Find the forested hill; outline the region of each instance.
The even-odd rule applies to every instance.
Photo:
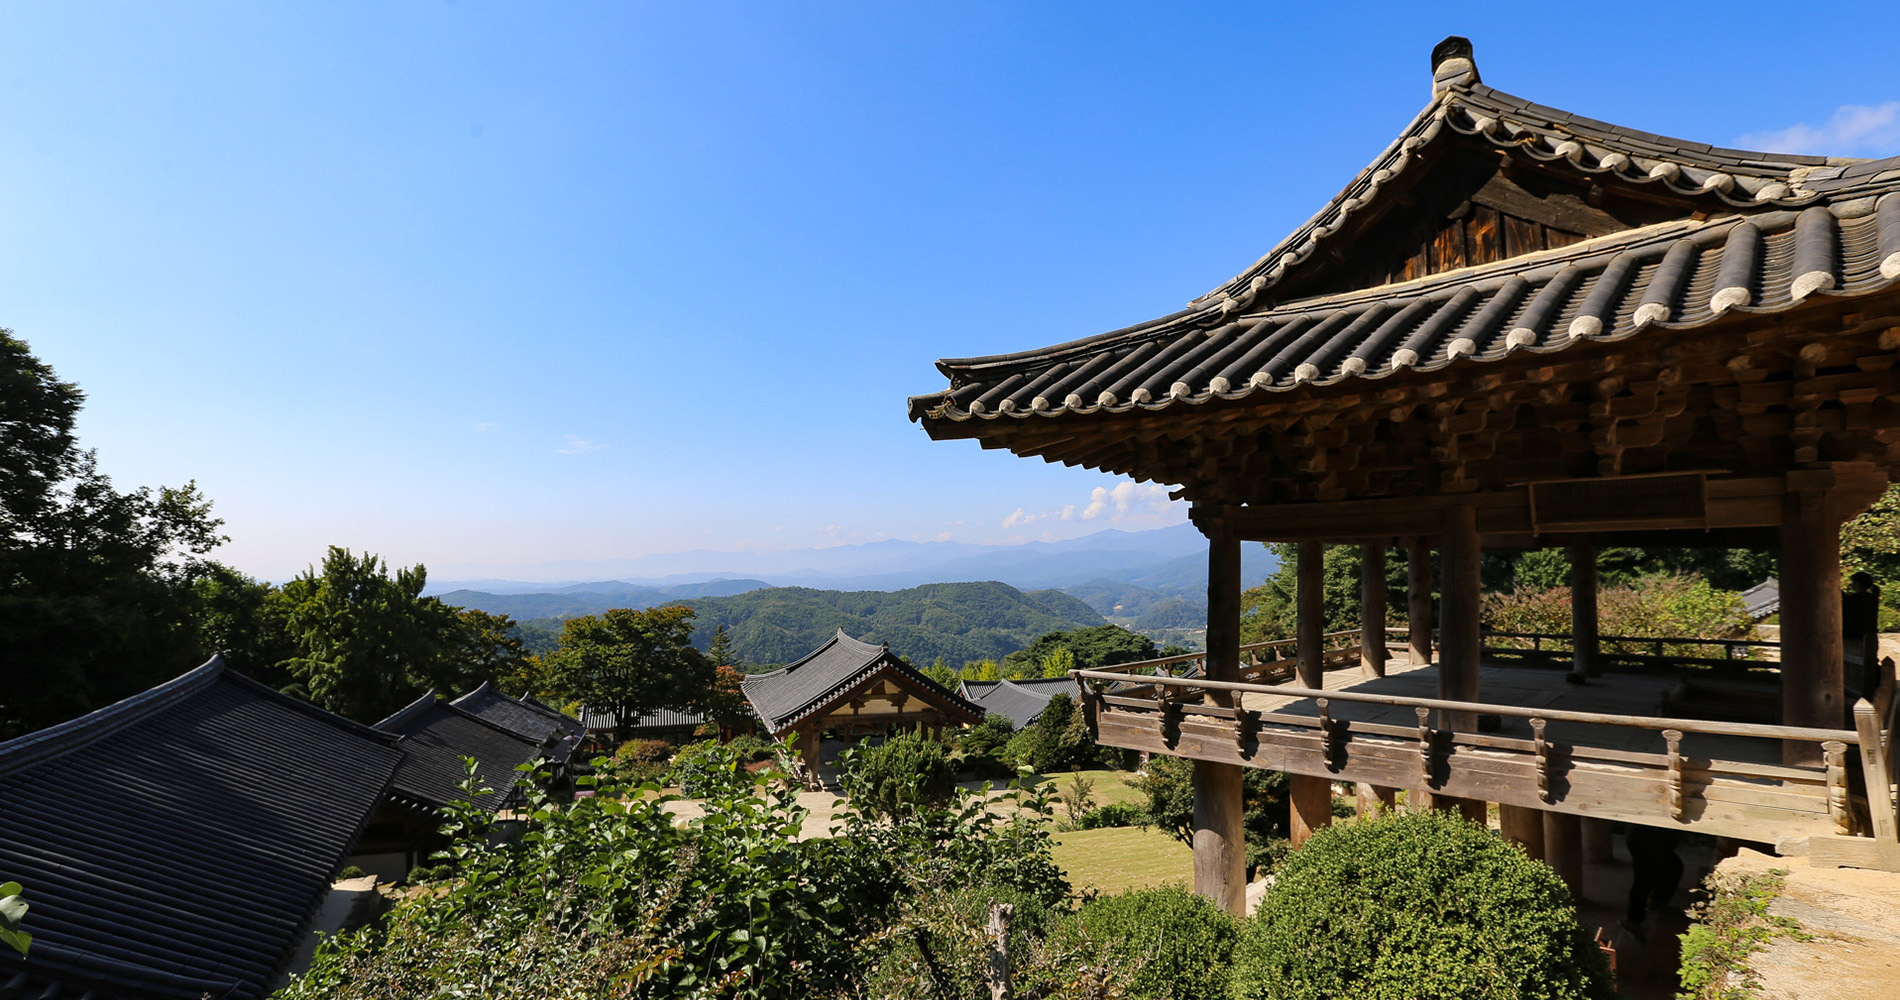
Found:
[[[1050,632],[1103,624],[1105,619],[1084,603],[1057,590],[1024,591],[996,582],[930,584],[899,591],[833,591],[802,588],[769,588],[732,596],[689,599],[698,616],[694,643],[704,649],[719,624],[727,627],[737,658],[748,664],[786,664],[811,651],[839,628],[864,641],[889,643],[892,650],[921,668],[942,657],[953,666],[979,659],[999,659]]]

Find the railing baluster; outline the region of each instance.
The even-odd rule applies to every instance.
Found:
[[[1550,802],[1549,773],[1549,747],[1545,735],[1547,721],[1541,718],[1532,718],[1529,723],[1533,732],[1535,757],[1536,781],[1539,800]]]
[[[1681,751],[1682,731],[1667,729],[1661,732],[1667,744],[1669,808],[1671,817],[1678,820],[1682,819],[1684,811],[1683,762]]]
[[[1824,762],[1826,767],[1826,782],[1829,812],[1837,835],[1846,836],[1853,834],[1853,817],[1850,805],[1845,760],[1846,743],[1838,741],[1828,741],[1822,745]]]
[[[1421,776],[1424,787],[1429,789],[1432,785],[1433,767],[1432,757],[1433,741],[1433,733],[1429,724],[1430,710],[1422,706],[1415,709],[1418,721],[1420,763],[1421,767]]]

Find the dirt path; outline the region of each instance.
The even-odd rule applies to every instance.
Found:
[[[1813,939],[1806,942],[1778,937],[1763,951],[1751,957],[1750,964],[1763,978],[1762,1000],[1900,1000],[1900,873],[1810,867],[1806,858],[1775,858],[1748,850],[1722,863],[1722,871],[1758,872],[1773,868],[1787,870],[1784,893],[1769,907],[1772,914],[1794,918]]]

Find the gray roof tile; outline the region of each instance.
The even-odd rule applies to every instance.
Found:
[[[757,715],[773,733],[782,733],[797,722],[830,706],[832,702],[880,670],[889,670],[910,681],[910,686],[938,700],[942,707],[968,715],[972,721],[981,717],[981,709],[943,688],[890,652],[888,646],[871,644],[854,639],[839,629],[830,639],[798,661],[777,671],[746,676],[742,688]]]

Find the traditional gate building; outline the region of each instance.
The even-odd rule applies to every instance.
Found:
[[[1527,102],[1482,84],[1467,40],[1450,37],[1433,51],[1431,101],[1382,154],[1306,224],[1243,272],[1172,315],[1041,350],[938,362],[949,388],[910,400],[910,415],[933,436],[1177,486],[1211,545],[1205,677],[1172,677],[1153,665],[1077,673],[1091,690],[1083,702],[1103,743],[1195,758],[1196,889],[1237,911],[1242,905],[1241,766],[1293,772],[1296,839],[1327,821],[1331,781],[1360,782],[1375,796],[1397,788],[1473,813],[1500,802],[1508,834],[1572,875],[1582,816],[1694,829],[1851,863],[1900,869],[1891,786],[1892,671],[1848,680],[1842,636],[1838,528],[1886,489],[1900,453],[1900,158],[1864,161],[1726,149],[1635,131]],[[1570,547],[1574,569],[1578,679],[1593,674],[1597,545],[1754,547],[1779,551],[1782,636],[1777,718],[1751,724],[1665,717],[1644,710],[1641,678],[1617,676],[1487,696],[1480,659],[1479,560],[1483,548]],[[1291,686],[1246,683],[1239,640],[1240,544],[1249,540],[1299,543],[1298,675]],[[1319,601],[1322,544],[1360,543],[1366,562],[1362,683],[1327,678]],[[1407,548],[1413,582],[1406,647],[1432,688],[1421,693],[1386,677],[1384,559],[1390,547]],[[1434,649],[1431,556],[1436,550],[1441,598]]]

